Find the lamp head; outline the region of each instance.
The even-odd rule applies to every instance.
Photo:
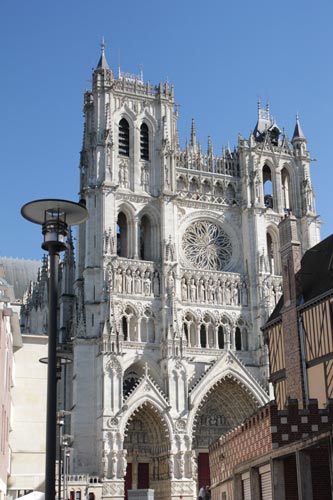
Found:
[[[45,250],[63,251],[66,247],[65,239],[68,233],[68,227],[82,223],[88,218],[88,214],[87,210],[82,204],[76,203],[70,201],[54,199],[44,199],[31,202],[24,205],[21,210],[22,216],[31,222],[42,225],[42,231],[44,238],[42,248]]]

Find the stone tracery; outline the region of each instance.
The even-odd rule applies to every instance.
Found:
[[[232,255],[232,245],[229,237],[223,229],[215,223],[208,221],[195,221],[187,227],[183,235],[182,242],[185,255],[192,267],[199,269],[218,270],[223,270],[230,262]]]

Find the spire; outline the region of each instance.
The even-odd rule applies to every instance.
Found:
[[[102,38],[101,47],[101,55],[98,63],[96,69],[99,69],[108,70],[109,68],[105,55],[105,46],[104,37]]]
[[[295,140],[303,140],[305,141],[306,139],[302,130],[299,119],[298,112],[296,115],[296,123],[292,139],[292,143]]]
[[[208,136],[208,141],[207,150],[208,154],[212,154],[213,150],[212,145],[211,136]]]
[[[194,118],[192,118],[191,129],[191,146],[195,146],[196,144],[196,132]]]

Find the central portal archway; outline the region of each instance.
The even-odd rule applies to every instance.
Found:
[[[142,489],[151,488],[155,490],[155,498],[160,497],[159,493],[166,489],[170,482],[170,475],[171,475],[169,458],[170,452],[170,438],[168,429],[165,421],[157,410],[151,403],[147,402],[141,406],[132,414],[127,423],[123,447],[127,450],[127,469],[125,479],[125,498],[127,498],[127,493],[128,489]]]
[[[259,404],[240,382],[232,377],[228,377],[221,380],[208,392],[204,396],[198,409],[194,422],[192,446],[196,452],[198,459],[198,487],[210,485],[210,480],[208,454],[209,446],[221,436],[242,422],[253,413],[258,408]]]

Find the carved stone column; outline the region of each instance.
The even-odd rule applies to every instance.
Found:
[[[139,220],[136,216],[133,220],[133,258],[135,259],[139,259],[139,249],[140,233]]]

